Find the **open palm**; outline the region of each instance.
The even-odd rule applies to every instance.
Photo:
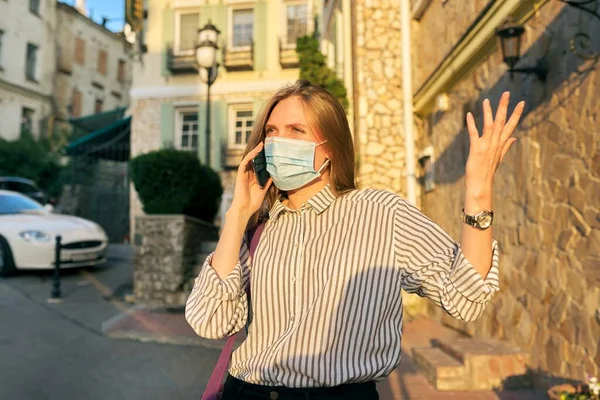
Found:
[[[465,179],[467,186],[476,186],[491,189],[495,173],[507,152],[517,139],[512,137],[524,110],[525,101],[518,103],[507,122],[507,115],[510,98],[510,92],[505,92],[502,96],[499,103],[495,118],[492,114],[492,106],[487,98],[483,103],[483,114],[484,118],[482,134],[480,135],[471,112],[467,114],[467,124],[470,141],[469,154],[465,171]]]

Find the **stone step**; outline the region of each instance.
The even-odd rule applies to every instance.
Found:
[[[529,355],[518,347],[502,341],[489,339],[467,338],[448,338],[444,339],[433,340],[432,343],[435,348],[463,366],[464,372],[463,387],[459,388],[455,382],[454,389],[467,390],[516,389],[530,387],[531,381],[527,366],[529,362]],[[431,368],[445,368],[450,361],[446,358],[441,357],[437,351],[429,354],[429,359],[438,362],[423,363],[423,367],[419,368],[439,390],[449,390],[443,387],[438,387],[436,379],[438,372],[432,375]],[[424,355],[420,354],[421,360]]]
[[[465,390],[465,366],[459,361],[438,348],[413,348],[413,360],[419,370],[433,386],[439,390],[446,391]]]

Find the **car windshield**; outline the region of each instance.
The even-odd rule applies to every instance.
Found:
[[[33,200],[27,197],[15,194],[16,195],[8,194],[0,194],[0,214],[14,214],[35,211],[44,211],[44,207],[40,204]]]

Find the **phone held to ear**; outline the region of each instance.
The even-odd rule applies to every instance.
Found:
[[[258,183],[261,188],[264,188],[268,181],[270,177],[270,175],[267,170],[266,158],[264,148],[256,157],[252,159],[252,164],[255,174]]]

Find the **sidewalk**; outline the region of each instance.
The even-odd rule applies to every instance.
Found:
[[[418,373],[411,358],[412,348],[419,346],[427,346],[434,337],[439,339],[455,337],[461,334],[442,326],[430,319],[423,318],[405,324],[402,343],[403,355],[401,365],[385,380],[378,384],[381,400],[455,399],[468,400],[541,400],[547,397],[531,390],[494,392],[490,391],[480,392],[441,392],[432,387],[424,377]],[[166,310],[153,310],[142,307],[134,307],[127,312],[110,319],[103,324],[102,331],[110,337],[184,345],[197,345],[219,350],[223,345],[225,341],[216,341],[199,338],[188,325],[182,312],[170,312]]]

